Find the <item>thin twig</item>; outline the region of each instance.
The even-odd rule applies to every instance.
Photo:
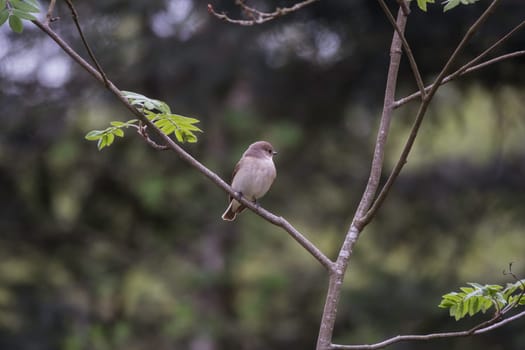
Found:
[[[157,150],[169,150],[170,148],[166,145],[161,145],[152,140],[147,132],[147,126],[146,126],[141,122],[143,121],[139,121],[139,125],[137,128],[137,133],[143,138],[145,142],[153,148]]]
[[[78,14],[71,0],[65,0],[72,13],[73,20],[76,26],[82,41],[90,57],[94,63],[101,76],[103,80],[104,85],[109,89],[109,82],[107,77],[98,61],[95,56],[93,51],[87,41],[81,28],[78,18]]]
[[[215,173],[194,158],[183,149],[172,139],[161,131],[123,96],[120,90],[110,80],[105,80],[99,71],[94,68],[77,53],[55,32],[48,26],[37,20],[32,20],[33,23],[53,40],[76,62],[97,80],[106,86],[124,106],[140,120],[158,135],[168,147],[174,151],[180,158],[205,176],[219,187],[258,215],[277,226],[281,227],[301,245],[330,272],[333,271],[333,262],[329,259],[312,243],[305,237],[287,221],[283,218],[275,215],[236,193],[232,188]]]
[[[499,46],[503,43],[515,33],[525,26],[525,20],[524,20],[512,29],[505,35],[476,57],[461,67],[455,72],[453,74],[461,75],[465,70],[474,65],[494,49]]]
[[[494,49],[499,46],[519,30],[525,26],[525,20],[524,20],[507,33],[507,34],[498,40],[491,46],[476,57],[461,67],[453,73],[449,75],[443,79],[442,84],[444,84],[454,79],[467,73],[472,72],[478,69],[487,66],[483,64],[474,65]],[[394,103],[394,108],[397,108],[421,96],[421,93],[418,91],[406,97],[402,98],[398,100]],[[494,63],[504,59],[519,56],[520,54],[514,56],[515,53],[499,56],[493,59],[485,62]],[[425,91],[428,91],[432,88],[433,84],[425,87]],[[519,52],[524,52],[522,51],[516,51]]]
[[[493,11],[501,0],[494,0],[491,4],[468,30],[433,83],[427,95],[422,100],[414,122],[407,140],[400,156],[390,175],[373,204],[364,217],[360,218],[358,222],[359,226],[363,227],[370,222],[373,217],[384,201],[394,183],[406,162],[416,138],[421,124],[428,108],[429,104],[448,72],[450,68],[457,58],[462,50],[470,39]]]
[[[53,13],[55,5],[56,0],[50,0],[46,16],[45,24],[47,25],[51,22],[55,21],[56,19],[57,18],[53,17]]]
[[[513,303],[510,303],[505,306],[502,312],[504,313],[517,306],[518,306],[521,300],[525,294],[525,283],[515,275],[512,271],[512,266],[513,262],[509,263],[509,272],[502,271],[504,275],[506,275],[510,274],[514,279],[514,280],[520,284],[521,288],[521,292],[518,296]]]
[[[297,3],[292,6],[280,8],[276,8],[274,12],[266,12],[260,11],[245,4],[243,0],[237,0],[237,4],[251,17],[254,19],[248,20],[235,19],[231,17],[224,13],[220,13],[216,12],[211,4],[208,4],[208,12],[214,16],[229,23],[237,24],[244,26],[251,26],[257,24],[261,24],[269,21],[281,16],[283,16],[296,11],[319,0],[307,0]]]
[[[421,96],[424,98],[426,94],[423,80],[412,51],[408,42],[405,37],[404,33],[400,29],[397,24],[395,19],[389,9],[384,0],[378,0],[380,6],[391,24],[402,40],[403,48],[406,54],[417,85]],[[405,7],[408,8],[404,0],[399,0],[400,6],[403,9],[403,6],[400,4],[405,4]],[[403,14],[407,17],[407,11],[403,10]]]
[[[443,85],[457,78],[467,74],[473,72],[490,65],[507,59],[525,56],[525,50],[517,51],[499,56],[468,68],[458,75],[454,73],[447,76],[440,84]],[[395,102],[394,108],[397,108],[419,97],[420,97],[420,92],[415,92],[415,93],[400,99]],[[431,84],[424,89],[428,91],[432,88],[433,84]]]
[[[473,331],[470,329],[465,331],[451,332],[435,333],[423,335],[399,335],[374,344],[354,345],[347,345],[333,344],[329,349],[336,350],[372,350],[381,349],[393,344],[401,342],[414,341],[424,341],[443,338],[464,337],[481,334],[503,326],[520,318],[525,316],[525,311],[522,312],[493,324]]]

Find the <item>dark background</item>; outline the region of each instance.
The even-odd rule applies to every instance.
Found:
[[[314,349],[327,285],[325,270],[284,232],[247,211],[231,224],[219,219],[228,202],[224,193],[170,152],[154,151],[129,129],[125,137],[101,152],[83,136],[92,129],[104,129],[110,121],[132,119],[127,110],[30,23],[26,23],[24,34],[16,35],[3,25],[0,34],[0,349],[162,349]],[[75,1],[85,33],[107,74],[118,87],[166,101],[176,113],[201,119],[199,143],[184,145],[185,149],[228,181],[234,165],[248,144],[261,138],[272,142],[277,150],[278,180],[260,204],[290,221],[331,258],[335,257],[366,183],[382,104],[392,29],[375,1],[321,1],[296,13],[256,27],[240,27],[222,22],[206,13],[207,2],[191,0],[141,1]],[[370,343],[395,335],[466,329],[485,318],[478,316],[457,323],[438,305],[442,295],[470,282],[506,284],[514,279],[501,273],[512,261],[515,274],[525,278],[524,196],[525,192],[525,128],[524,59],[520,58],[496,64],[443,87],[431,105],[409,162],[377,217],[360,238],[350,264],[336,324],[336,343]],[[406,31],[426,83],[435,77],[466,30],[488,4],[488,0],[443,13],[440,5],[431,6],[426,14],[414,6]],[[391,349],[522,349],[525,342],[522,319],[480,337],[396,345]],[[501,5],[462,53],[457,67],[478,54],[525,18],[525,5],[522,0],[508,0]],[[386,159],[385,175],[396,161],[415,115],[416,102],[395,111]],[[54,29],[86,57],[65,4],[58,1]],[[403,59],[397,96],[402,98],[416,89],[408,66]],[[493,54],[525,49],[523,29]],[[233,1],[212,1],[215,9],[237,16]],[[284,2],[259,2],[263,10],[291,4]]]

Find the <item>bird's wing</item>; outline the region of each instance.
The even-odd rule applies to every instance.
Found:
[[[241,158],[234,168],[231,179],[231,183],[233,183],[233,180],[238,171],[239,170],[242,158]],[[231,202],[233,198],[230,194],[229,198],[229,202]]]

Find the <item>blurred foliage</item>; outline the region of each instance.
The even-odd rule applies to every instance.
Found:
[[[13,34],[5,25],[0,31],[0,121],[0,349],[78,350],[132,349],[312,349],[315,344],[327,281],[324,270],[282,231],[246,211],[233,225],[219,220],[228,197],[169,152],[157,152],[131,134],[101,154],[83,137],[89,130],[103,128],[117,117],[129,118],[125,109],[33,26],[27,25],[22,35]],[[198,118],[205,132],[198,143],[183,145],[189,152],[226,179],[247,145],[257,139],[268,139],[277,149],[278,180],[260,204],[290,220],[329,256],[335,257],[367,179],[384,87],[392,29],[374,1],[322,1],[266,25],[246,28],[225,24],[207,15],[206,2],[188,0],[108,1],[75,2],[86,35],[109,77],[123,90],[138,91],[166,102],[178,113]],[[336,327],[336,342],[369,343],[395,334],[464,329],[484,319],[479,314],[456,323],[438,304],[442,295],[470,281],[487,284],[515,282],[501,272],[511,262],[518,278],[525,276],[523,226],[525,99],[523,60],[508,60],[443,87],[432,104],[409,162],[377,217],[359,239],[348,272]],[[484,10],[485,2],[443,13],[440,6],[428,6],[428,12],[412,11],[406,33],[427,82],[436,74],[470,23]],[[522,320],[480,337],[398,345],[391,349],[521,349],[525,339]],[[523,0],[505,0],[463,53],[461,63],[473,57],[523,19]],[[388,146],[385,177],[397,158],[415,114],[415,103],[396,110]],[[80,52],[84,52],[65,3],[57,1],[55,29]],[[416,89],[405,61],[399,79],[399,98]],[[525,36],[521,31],[498,50],[498,54],[524,48]],[[214,7],[233,14],[238,10],[232,0],[214,1]],[[282,2],[260,2],[270,8]]]

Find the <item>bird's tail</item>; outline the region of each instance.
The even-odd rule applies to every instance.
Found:
[[[235,220],[236,216],[236,212],[233,209],[233,205],[234,201],[232,200],[229,205],[228,207],[222,216],[222,219],[226,221],[231,221]]]

